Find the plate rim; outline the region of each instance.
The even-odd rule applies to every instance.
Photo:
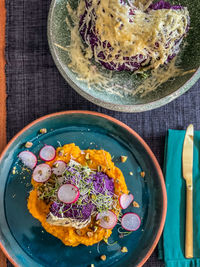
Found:
[[[50,114],[41,117],[33,121],[26,126],[15,135],[8,143],[0,155],[0,164],[5,155],[7,151],[14,142],[19,136],[25,132],[30,128],[40,122],[49,118],[58,116],[74,114],[82,114],[96,116],[106,119],[109,121],[113,122],[118,125],[125,129],[135,137],[141,144],[145,149],[151,158],[156,169],[160,180],[162,192],[163,200],[163,207],[162,211],[161,222],[155,238],[152,245],[143,259],[139,262],[137,266],[139,267],[143,266],[145,262],[146,262],[153,252],[161,236],[163,230],[166,217],[167,207],[167,196],[165,183],[163,174],[160,166],[154,154],[150,148],[140,135],[135,132],[134,130],[124,123],[117,119],[105,114],[97,112],[84,110],[71,110],[67,111],[63,111]],[[12,264],[16,267],[20,267],[9,254],[8,252],[0,240],[0,247],[3,252]]]
[[[74,83],[65,72],[62,65],[58,59],[55,51],[55,47],[53,43],[52,32],[52,17],[55,6],[57,0],[52,0],[50,6],[48,14],[47,23],[47,35],[48,43],[53,60],[57,68],[64,79],[76,92],[89,101],[97,105],[110,110],[118,111],[122,112],[135,113],[142,112],[155,109],[163,106],[171,102],[186,92],[199,80],[200,76],[200,65],[196,70],[192,76],[181,86],[177,90],[162,98],[145,104],[136,104],[130,105],[116,104],[102,100],[91,95],[86,92]]]

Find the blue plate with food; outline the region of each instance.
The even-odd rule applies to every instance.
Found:
[[[134,0],[72,0],[53,0],[50,7],[48,23],[48,36],[51,53],[58,68],[63,76],[72,87],[83,96],[96,104],[110,109],[128,112],[137,112],[152,109],[163,105],[173,100],[191,87],[200,76],[199,64],[200,60],[199,44],[200,24],[197,11],[200,7],[199,0],[170,1]]]
[[[142,266],[153,251],[160,237],[165,221],[167,201],[164,180],[161,170],[155,157],[143,139],[127,126],[114,118],[97,113],[84,111],[69,111],[50,115],[35,121],[26,127],[10,141],[0,158],[0,177],[1,181],[0,194],[0,244],[2,249],[15,266],[27,267],[52,266],[127,266]]]

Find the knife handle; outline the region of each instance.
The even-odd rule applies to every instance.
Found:
[[[190,185],[187,186],[186,195],[186,219],[185,240],[185,257],[188,258],[192,258],[193,256],[193,187]]]

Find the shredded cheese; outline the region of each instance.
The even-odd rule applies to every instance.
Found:
[[[168,61],[168,57],[178,53],[179,46],[186,32],[188,26],[189,14],[187,8],[183,8],[178,10],[168,9],[153,10],[148,8],[152,1],[150,0],[126,0],[129,4],[122,4],[117,0],[88,0],[87,6],[84,0],[80,0],[77,10],[73,10],[69,4],[67,4],[68,15],[66,22],[71,33],[71,39],[68,47],[63,47],[59,44],[54,44],[58,47],[68,52],[69,57],[71,61],[69,67],[73,72],[77,74],[79,80],[86,82],[88,86],[101,90],[105,90],[109,93],[117,95],[121,97],[129,95],[132,96],[138,94],[142,97],[154,90],[169,79],[184,74],[182,70],[178,69],[175,65],[176,58],[163,67],[163,64]],[[96,63],[101,62],[108,63],[112,61],[118,66],[121,64],[127,64],[127,59],[134,55],[136,55],[138,61],[142,62],[142,68],[134,73],[139,73],[145,70],[151,69],[151,75],[138,84],[131,83],[131,87],[117,83],[113,76],[113,71],[102,71],[101,67]],[[95,34],[98,34],[98,45],[92,46],[85,30],[84,43],[79,32],[85,27]],[[83,15],[83,23],[79,26],[79,20]],[[99,53],[103,51],[104,58],[99,58]],[[174,40],[179,40],[175,46]]]
[[[95,61],[108,63],[112,61],[118,65],[127,64],[127,57],[141,57],[140,63],[144,61],[143,65],[147,65],[150,62],[149,68],[156,68],[165,63],[170,55],[174,54],[176,48],[175,41],[181,40],[185,34],[189,21],[189,14],[187,8],[177,9],[179,10],[169,9],[165,9],[155,10],[151,9],[147,12],[136,7],[120,3],[123,1],[115,0],[90,0],[85,14],[84,21],[81,27],[89,28],[98,38],[98,44],[94,46],[94,53]],[[85,35],[85,41],[89,47],[91,46],[90,39]],[[103,52],[104,58],[100,58],[99,54]],[[176,47],[178,48],[180,44]]]
[[[71,62],[68,67],[72,69],[71,70],[79,75],[79,80],[86,81],[89,85],[94,84],[105,84],[107,81],[99,71],[97,71],[97,67],[89,60],[92,58],[92,52],[89,48],[85,48],[80,36],[79,31],[79,21],[76,19],[84,12],[85,8],[85,2],[81,0],[77,10],[73,10],[69,4],[68,2],[67,4],[67,8],[70,19],[67,16],[66,21],[71,33],[71,39],[69,47],[62,48],[59,44],[55,44],[56,46],[68,51],[68,52]],[[71,19],[72,23],[69,23]]]

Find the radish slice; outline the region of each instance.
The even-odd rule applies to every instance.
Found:
[[[58,197],[60,201],[65,203],[66,204],[70,204],[76,202],[78,199],[80,194],[79,190],[75,185],[69,184],[65,184],[61,186],[58,190]]]
[[[117,217],[115,213],[111,211],[104,211],[106,212],[99,213],[96,218],[97,220],[101,220],[100,221],[99,225],[103,228],[108,229],[114,228],[117,223]]]
[[[135,231],[139,228],[141,224],[141,220],[139,216],[135,213],[130,212],[125,214],[124,214],[121,220],[121,224],[124,229],[128,231]]]
[[[40,151],[39,155],[42,160],[47,161],[52,161],[56,156],[56,151],[54,147],[50,145],[45,145]]]
[[[28,151],[25,151],[21,152],[18,156],[19,158],[25,166],[31,169],[32,169],[36,166],[37,162],[37,158],[36,157],[32,152]]]
[[[51,174],[51,167],[47,164],[44,163],[39,165],[34,169],[33,174],[33,176],[32,176],[35,181],[41,183],[45,182],[50,178]]]
[[[53,173],[58,176],[63,174],[63,173],[65,170],[67,165],[64,161],[58,160],[59,161],[55,161],[52,168]]]
[[[119,203],[122,209],[125,209],[130,205],[134,198],[132,194],[126,195],[128,194],[122,194],[119,199]]]

